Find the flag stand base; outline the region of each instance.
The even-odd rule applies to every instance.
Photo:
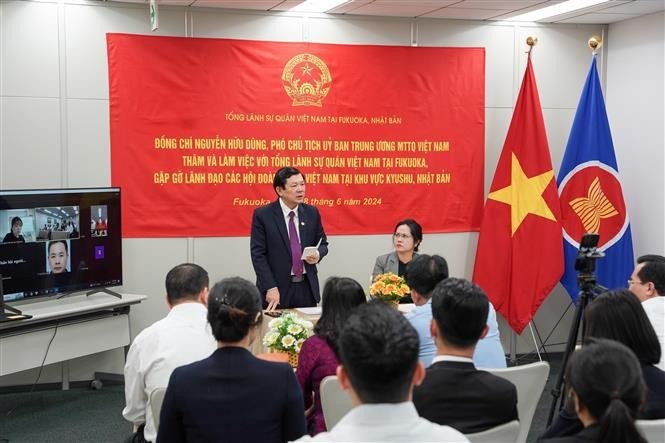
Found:
[[[541,354],[541,348],[546,358],[549,362],[549,355],[546,349],[546,346],[533,320],[531,320],[528,325],[534,345],[534,349],[538,357],[538,361],[543,361]],[[509,366],[517,366],[517,335],[515,331],[511,329],[510,346]]]

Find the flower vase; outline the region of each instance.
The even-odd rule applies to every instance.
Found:
[[[298,365],[299,355],[297,352],[291,351],[287,351],[288,357],[288,362],[291,366],[291,367],[295,369]]]

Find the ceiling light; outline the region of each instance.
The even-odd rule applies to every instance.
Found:
[[[305,1],[290,9],[289,11],[294,12],[300,12],[319,13],[326,12],[340,5],[348,2],[350,0],[305,0]]]
[[[506,20],[513,21],[526,21],[533,22],[561,15],[611,1],[612,0],[569,0],[554,5],[532,11],[512,17],[507,18]]]

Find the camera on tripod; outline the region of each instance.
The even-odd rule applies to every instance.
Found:
[[[578,272],[578,285],[581,289],[585,289],[589,285],[595,285],[596,281],[594,276],[596,261],[598,258],[602,258],[605,254],[597,250],[600,235],[596,233],[587,233],[582,236],[578,252],[575,261],[574,269]]]

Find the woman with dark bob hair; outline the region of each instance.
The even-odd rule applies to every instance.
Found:
[[[339,364],[338,339],[347,319],[357,306],[367,302],[363,289],[358,282],[350,278],[332,277],[326,281],[323,291],[322,300],[322,313],[314,329],[314,334],[303,343],[299,357],[296,375],[303,392],[304,405],[307,410],[309,432],[313,435],[326,431],[319,392],[320,385],[323,378],[330,375],[335,375],[336,369]]]
[[[613,340],[594,338],[589,338],[580,349],[573,352],[566,370],[566,378],[569,388],[569,397],[572,401],[577,417],[584,426],[576,435],[543,440],[549,442],[647,443],[636,428],[635,419],[638,411],[643,401],[645,389],[640,364],[631,350],[623,344]]]
[[[218,348],[209,358],[175,369],[170,378],[161,411],[157,442],[283,442],[297,439],[306,433],[302,395],[292,369],[288,364],[264,361],[253,356],[248,348],[259,333],[262,316],[260,294],[255,285],[244,279],[236,277],[224,279],[214,285],[208,296],[208,319],[214,336],[218,343]]]
[[[661,349],[655,332],[640,303],[634,295],[626,289],[604,292],[594,299],[592,303],[586,307],[584,317],[586,326],[585,337],[602,338],[614,340],[621,343],[630,349],[637,357],[646,387],[646,393],[643,404],[637,410],[637,418],[644,419],[654,419],[665,418],[665,373],[654,366],[660,359]],[[571,403],[567,402],[557,419],[544,434],[542,438],[577,434],[582,428],[582,424],[575,415]]]
[[[372,282],[378,275],[390,272],[403,277],[406,272],[406,267],[411,260],[418,255],[418,250],[423,238],[422,227],[418,222],[412,219],[405,219],[398,222],[395,227],[392,239],[393,252],[388,253],[377,257],[375,263],[372,273]],[[402,297],[401,303],[413,303],[410,295]]]

